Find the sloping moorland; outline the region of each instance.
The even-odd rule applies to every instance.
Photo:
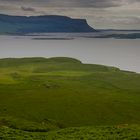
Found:
[[[25,58],[13,59],[15,58],[0,59],[0,139],[18,139],[57,140],[86,140],[103,139],[107,140],[118,139],[138,140],[140,137],[140,110],[139,112],[140,104],[140,74],[120,70],[117,68],[99,65],[83,64],[79,61],[71,58],[66,58],[60,57],[58,58]]]

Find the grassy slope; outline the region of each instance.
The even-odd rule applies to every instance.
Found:
[[[128,125],[124,131],[123,136],[132,129],[134,130],[132,136],[137,137],[137,133],[139,129],[140,119],[140,110],[139,112],[140,104],[140,75],[135,73],[121,71],[116,68],[97,65],[82,64],[80,61],[68,58],[53,58],[49,59],[39,58],[24,58],[22,59],[1,59],[0,62],[0,125],[1,127],[0,132],[8,136],[7,131],[17,136],[27,132],[24,131],[35,131],[39,132],[46,131],[55,130],[55,133],[59,132],[58,129],[67,127],[100,126],[109,126],[111,127],[106,127],[104,131],[113,128],[112,126],[124,125]],[[78,132],[83,133],[85,139],[87,134],[87,132],[90,128],[86,127],[86,131],[84,128],[76,128],[79,131],[72,134],[75,138]],[[61,131],[66,135],[66,134],[70,137],[67,131],[75,128],[67,128]],[[123,131],[119,128],[111,130],[117,135],[117,131]],[[31,133],[30,135],[37,135],[37,137],[44,134]],[[44,135],[49,139],[48,135],[51,135],[52,131]],[[96,131],[96,127],[91,127],[91,130]],[[130,127],[135,124],[139,125],[136,127]],[[102,133],[102,128],[99,127]],[[13,133],[15,130],[17,134]],[[108,137],[108,134],[104,134]]]
[[[17,130],[11,128],[5,127],[0,127],[0,139],[11,140],[26,140],[24,139],[31,140],[139,140],[140,136],[140,128],[139,126],[135,126],[131,125],[133,126],[118,126],[114,127],[109,126],[99,127],[85,127],[69,128],[63,129],[56,131],[52,131],[47,133],[43,132],[29,132],[25,131]]]

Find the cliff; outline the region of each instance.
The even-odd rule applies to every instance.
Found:
[[[64,16],[49,15],[45,16],[32,16],[28,17],[24,16],[16,16],[2,15],[1,13],[0,18],[0,33],[7,33],[12,34],[17,33],[21,34],[32,33],[41,33],[58,32],[95,32],[96,30],[89,26],[86,20],[84,19],[74,19]]]

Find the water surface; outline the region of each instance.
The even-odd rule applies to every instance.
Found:
[[[18,37],[20,36],[0,36],[0,58],[19,57],[56,57],[60,56],[77,58],[78,59],[82,61],[83,63],[100,64],[111,66],[114,66],[124,70],[134,71],[140,73],[140,39],[135,40],[127,39],[105,39],[87,38],[65,39],[64,40],[60,39],[54,40],[36,39],[32,39],[33,37],[24,36]]]

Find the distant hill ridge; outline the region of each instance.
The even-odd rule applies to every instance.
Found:
[[[89,26],[86,20],[87,19],[74,19],[66,16],[52,15],[33,16],[28,16],[30,17],[24,16],[13,16],[0,14],[0,32],[1,34],[4,33],[14,34],[19,33],[35,33],[60,32],[95,32],[96,30]]]

